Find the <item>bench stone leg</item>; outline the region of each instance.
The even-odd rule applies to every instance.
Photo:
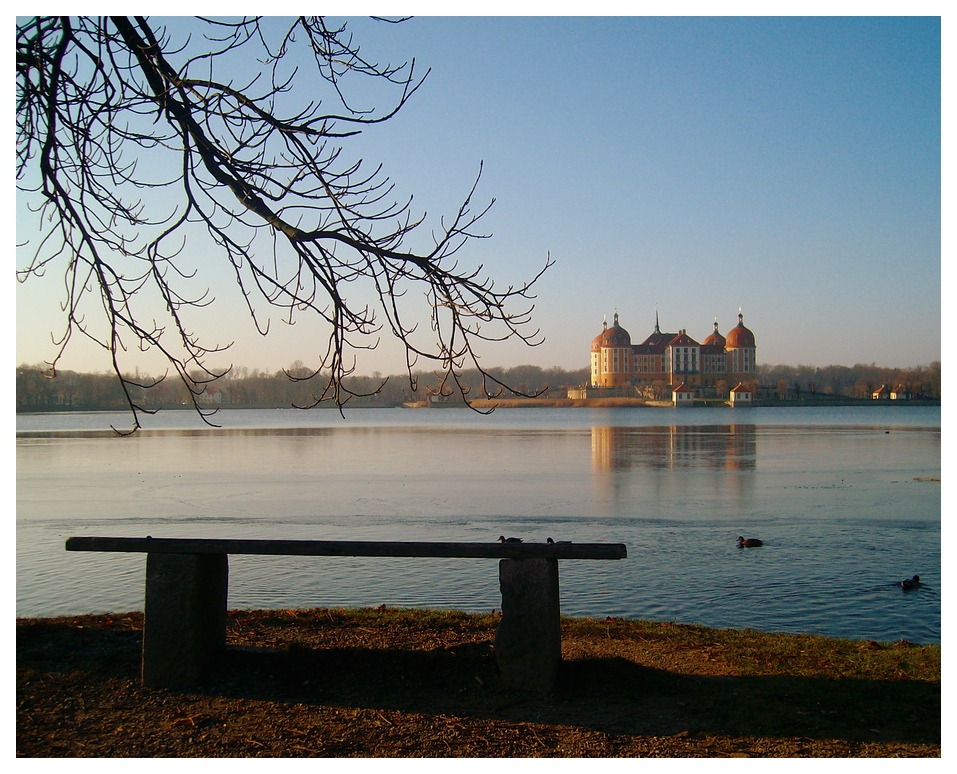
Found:
[[[184,687],[198,680],[214,655],[225,646],[226,616],[228,581],[228,557],[224,554],[171,554],[149,553],[147,557],[145,605],[141,680],[144,688],[167,688]]]
[[[499,571],[502,600],[502,618],[495,636],[495,651],[500,673],[505,685],[512,688],[547,692],[554,689],[561,657],[561,640],[558,563],[557,559],[539,558],[500,560]]]

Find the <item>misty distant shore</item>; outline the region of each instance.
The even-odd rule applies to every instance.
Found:
[[[506,398],[478,399],[471,401],[471,408],[480,410],[520,408],[675,408],[672,402],[619,397],[577,399],[561,398]],[[745,411],[749,408],[772,407],[789,407],[796,408],[809,407],[872,406],[877,407],[940,406],[940,399],[917,399],[894,401],[822,396],[804,399],[754,401],[750,407],[737,408]],[[366,403],[357,401],[346,406],[346,410],[357,410],[371,408],[399,408],[422,409],[468,408],[462,401],[446,401],[434,402],[426,401],[382,403]],[[220,411],[259,409],[288,409],[290,405],[230,404],[217,407]],[[16,414],[86,413],[97,410],[63,407],[54,409],[48,408],[35,411],[18,409]],[[694,407],[708,407],[731,408],[727,402],[719,399],[699,399],[694,401]],[[163,411],[195,411],[194,407],[187,405],[164,406]],[[308,410],[338,409],[334,404],[317,406]]]

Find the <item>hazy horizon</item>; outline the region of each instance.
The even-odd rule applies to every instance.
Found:
[[[926,368],[942,361],[938,360],[904,365],[888,365],[877,363],[867,363],[860,361],[850,364],[831,363],[823,366],[806,363],[757,363],[757,369],[786,367],[798,369],[809,368],[819,369],[836,368],[847,368],[852,369],[858,366],[886,370],[898,370],[905,371],[917,368]],[[546,371],[557,369],[563,372],[588,371],[591,367],[587,364],[567,369],[556,365],[548,366],[527,362],[509,366],[482,366],[489,371],[502,370],[506,371],[523,368],[536,368]],[[295,365],[296,361],[277,368],[264,368],[239,364],[231,366],[230,372],[242,371],[270,375],[289,369]],[[350,377],[365,378],[391,378],[407,376],[407,371],[387,373],[383,372],[372,371],[351,373]],[[57,367],[57,372],[66,371],[89,374],[112,374],[111,369],[101,369],[97,371],[81,371],[77,369]],[[414,368],[412,374],[430,374],[439,369]],[[46,364],[42,363],[19,362],[15,368],[27,367],[32,368]],[[141,376],[150,377],[160,375],[140,367]],[[465,373],[476,370],[473,368],[465,368]],[[133,373],[134,368],[125,373]]]

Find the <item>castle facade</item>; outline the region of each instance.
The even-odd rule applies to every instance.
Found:
[[[754,335],[743,323],[743,316],[739,311],[737,324],[726,337],[719,333],[717,319],[711,334],[701,344],[691,338],[684,329],[674,333],[661,333],[656,313],[655,329],[641,344],[633,344],[629,332],[619,325],[617,310],[611,327],[604,321],[602,332],[593,340],[591,348],[591,387],[630,391],[633,387],[646,392],[652,387],[669,392],[682,385],[700,395],[721,394],[742,383],[756,378],[756,348]]]

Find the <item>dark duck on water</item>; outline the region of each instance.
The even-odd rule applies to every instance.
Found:
[[[919,588],[922,585],[920,579],[919,575],[915,575],[910,579],[906,579],[900,582],[901,587],[906,590],[911,590]]]
[[[737,537],[737,543],[739,548],[748,547],[758,547],[763,546],[763,541],[754,538],[750,538],[746,539],[742,536]]]

